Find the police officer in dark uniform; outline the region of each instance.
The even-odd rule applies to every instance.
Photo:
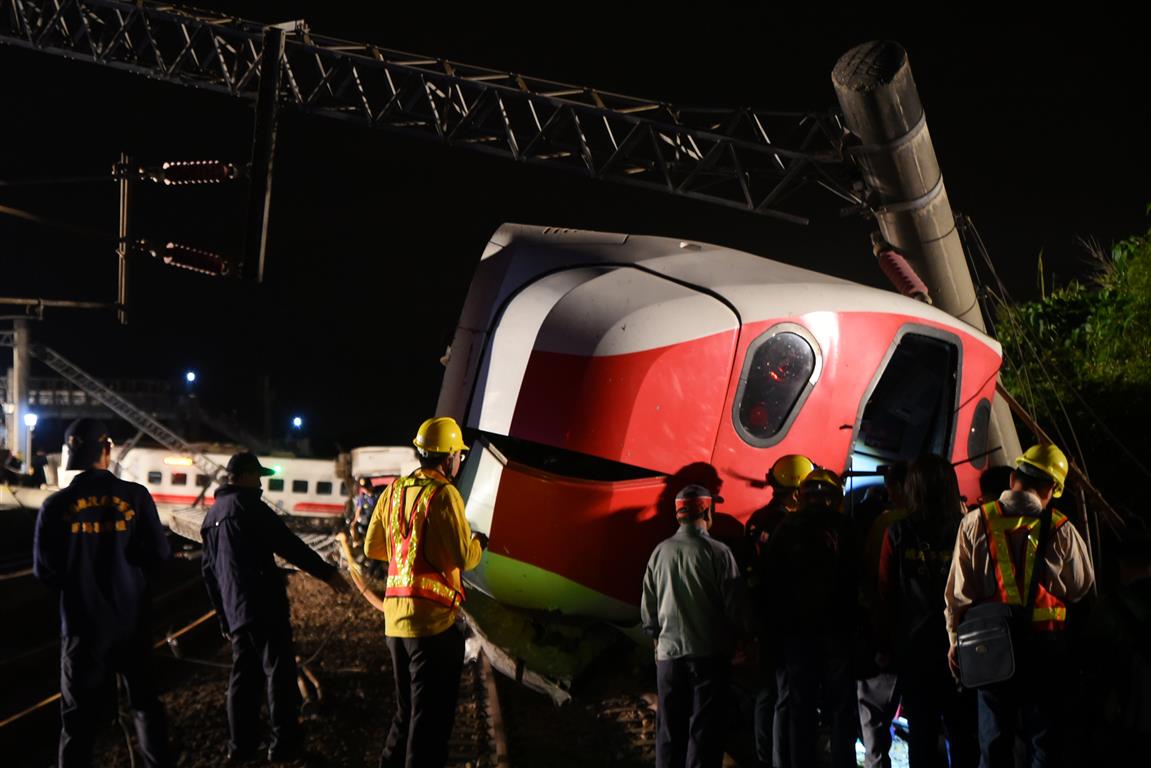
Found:
[[[68,470],[82,470],[68,487],[48,497],[37,516],[34,543],[34,575],[60,592],[61,634],[61,731],[58,762],[61,768],[90,765],[97,724],[111,716],[108,707],[114,700],[114,678],[118,673],[125,683],[144,766],[172,766],[168,747],[165,714],[154,687],[150,666],[151,638],[148,629],[150,571],[170,557],[170,548],[151,496],[143,486],[118,479],[109,470],[111,444],[106,426],[98,420],[83,418],[70,425],[65,436]]]
[[[255,758],[260,746],[259,710],[263,690],[267,690],[272,736],[267,759],[274,761],[293,759],[300,753],[301,741],[298,720],[300,702],[287,592],[284,578],[274,559],[275,554],[326,583],[338,594],[350,590],[336,567],[328,563],[287,528],[283,520],[262,501],[261,477],[273,475],[274,471],[263,467],[253,453],[243,452],[232,456],[227,465],[231,483],[220,488],[202,526],[203,554],[202,569],[211,600],[217,610],[223,632],[232,642],[233,665],[227,696],[230,738],[228,759],[231,764]]]

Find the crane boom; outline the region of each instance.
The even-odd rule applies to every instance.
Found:
[[[859,202],[844,177],[843,127],[836,113],[694,108],[638,98],[313,34],[303,22],[292,22],[289,30],[277,62],[280,75],[279,102],[304,111],[481,151],[518,161],[574,171],[591,178],[653,189],[799,223],[808,219],[779,206],[798,189],[815,185],[853,203]],[[266,24],[161,3],[117,0],[0,0],[0,42],[143,74],[151,78],[256,101],[263,71]]]

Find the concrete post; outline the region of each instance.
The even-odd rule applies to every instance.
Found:
[[[28,321],[23,319],[15,319],[14,324],[13,353],[13,363],[9,379],[9,396],[15,407],[9,423],[8,442],[10,450],[14,453],[24,454],[26,446],[28,428],[24,424],[24,415],[29,412],[28,406],[30,361]],[[25,462],[30,462],[31,456],[24,456]]]
[[[905,49],[893,42],[869,42],[852,49],[839,58],[831,77],[849,130],[859,138],[861,145],[855,148],[867,185],[878,196],[876,217],[884,239],[901,249],[928,288],[934,305],[981,331],[987,332],[929,132]],[[991,464],[1010,464],[1020,453],[1019,441],[1009,408],[998,396],[993,401],[989,447],[1001,446],[1003,451],[991,454]]]

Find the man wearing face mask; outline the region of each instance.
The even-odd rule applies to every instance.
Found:
[[[435,417],[422,423],[414,440],[421,467],[408,476],[392,483],[377,502],[365,538],[364,551],[368,557],[389,563],[384,605],[387,644],[394,664],[397,707],[380,762],[381,768],[408,766],[443,766],[446,762],[463,664],[464,636],[458,624],[460,606],[465,598],[460,572],[476,568],[488,541],[483,533],[472,533],[465,516],[463,499],[452,483],[459,471],[466,447],[459,425],[450,417]]]

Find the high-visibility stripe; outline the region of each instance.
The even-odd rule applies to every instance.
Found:
[[[1036,622],[1049,621],[1055,621],[1062,622],[1066,620],[1066,606],[1050,606],[1042,608],[1035,608],[1032,613],[1032,621]]]
[[[1022,589],[1031,582],[1038,554],[1038,530],[1042,522],[1040,517],[1017,515],[1005,516],[999,501],[994,501],[983,505],[981,509],[987,532],[989,552],[994,564],[1001,600],[1008,605],[1023,606]],[[1066,606],[1040,583],[1036,590],[1035,602],[1031,612],[1032,628],[1043,630],[1052,630],[1060,628],[1066,620]],[[1024,547],[1024,579],[1021,584],[1017,579],[1014,562],[1007,535],[1025,530],[1026,540]],[[1051,510],[1051,532],[1057,530],[1069,520],[1066,516]]]
[[[464,599],[463,593],[456,590],[443,574],[430,567],[421,556],[421,539],[430,503],[446,483],[429,478],[409,476],[391,483],[383,502],[387,511],[387,547],[389,554],[389,570],[386,583],[385,597],[419,597],[432,600],[453,608]],[[409,503],[409,489],[418,489]]]

